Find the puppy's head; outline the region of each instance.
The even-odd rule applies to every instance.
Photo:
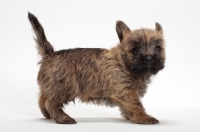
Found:
[[[120,42],[119,46],[121,51],[121,56],[126,66],[132,73],[142,75],[156,74],[158,71],[164,68],[165,59],[165,55],[164,42],[163,33],[161,25],[159,23],[155,23],[155,29],[150,29],[142,28],[137,30],[131,31],[125,23],[121,21],[117,21],[116,25],[116,29]]]

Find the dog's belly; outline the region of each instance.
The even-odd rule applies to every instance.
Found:
[[[113,107],[117,106],[117,102],[115,102],[109,97],[90,97],[84,100],[79,99],[83,102],[90,103],[92,103],[96,105],[104,105],[109,107]]]

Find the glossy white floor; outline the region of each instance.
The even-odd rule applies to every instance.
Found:
[[[134,131],[141,132],[152,131],[163,132],[167,132],[171,131],[176,132],[189,132],[187,131],[196,132],[200,132],[200,124],[199,120],[200,114],[200,108],[146,108],[147,112],[155,117],[159,119],[160,123],[156,125],[145,125],[133,124],[126,120],[121,117],[117,108],[110,108],[94,106],[89,105],[86,107],[83,105],[75,106],[71,105],[66,107],[68,114],[72,116],[78,123],[74,125],[70,125],[56,124],[54,120],[48,120],[43,117],[40,112],[38,108],[33,107],[29,108],[28,107],[16,108],[8,108],[10,109],[1,108],[0,119],[0,126],[1,132],[11,132],[15,131],[24,132],[54,132],[52,131],[61,132],[67,132],[65,131],[74,132],[81,132],[85,131],[90,132],[109,132],[113,131],[118,132],[130,132]]]

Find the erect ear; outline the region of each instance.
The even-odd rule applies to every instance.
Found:
[[[162,35],[163,33],[162,28],[160,24],[157,22],[155,24],[155,29],[156,31],[161,33]]]
[[[130,32],[130,30],[126,24],[122,21],[117,21],[116,24],[116,31],[118,35],[118,37],[120,41],[121,43],[123,39],[125,34]]]

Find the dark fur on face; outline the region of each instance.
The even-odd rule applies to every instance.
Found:
[[[122,45],[123,46],[119,46],[123,49],[124,53],[122,56],[123,60],[125,60],[124,62],[129,70],[134,74],[142,75],[146,75],[157,74],[158,71],[163,69],[164,68],[165,56],[164,45],[164,41],[162,33],[162,29],[160,25],[156,22],[156,30],[142,28],[142,29],[132,31],[132,33],[130,30],[124,23],[119,21],[117,24],[120,25],[117,29],[118,36]],[[118,28],[122,26],[123,24],[123,28]],[[123,36],[123,34],[125,35],[127,36]],[[125,31],[120,31],[123,30]]]
[[[79,98],[83,102],[87,103],[91,102],[98,105],[104,105],[112,107],[119,106],[122,116],[134,123],[145,124],[155,124],[159,122],[157,119],[147,114],[144,109],[140,99],[146,92],[147,85],[150,81],[151,75],[156,74],[160,70],[164,68],[165,57],[163,33],[161,26],[157,22],[155,30],[142,28],[142,29],[132,31],[127,27],[125,23],[121,21],[117,21],[116,25],[116,29],[120,42],[118,45],[110,50],[97,48],[80,48],[54,51],[53,47],[47,39],[43,28],[36,17],[32,14],[28,12],[28,17],[36,36],[35,40],[37,44],[37,48],[42,59],[39,63],[41,66],[39,71],[37,80],[40,87],[40,91],[39,106],[42,113],[47,119],[54,119],[57,123],[66,124],[73,124],[77,122],[62,110],[63,105],[75,100],[75,98]]]

